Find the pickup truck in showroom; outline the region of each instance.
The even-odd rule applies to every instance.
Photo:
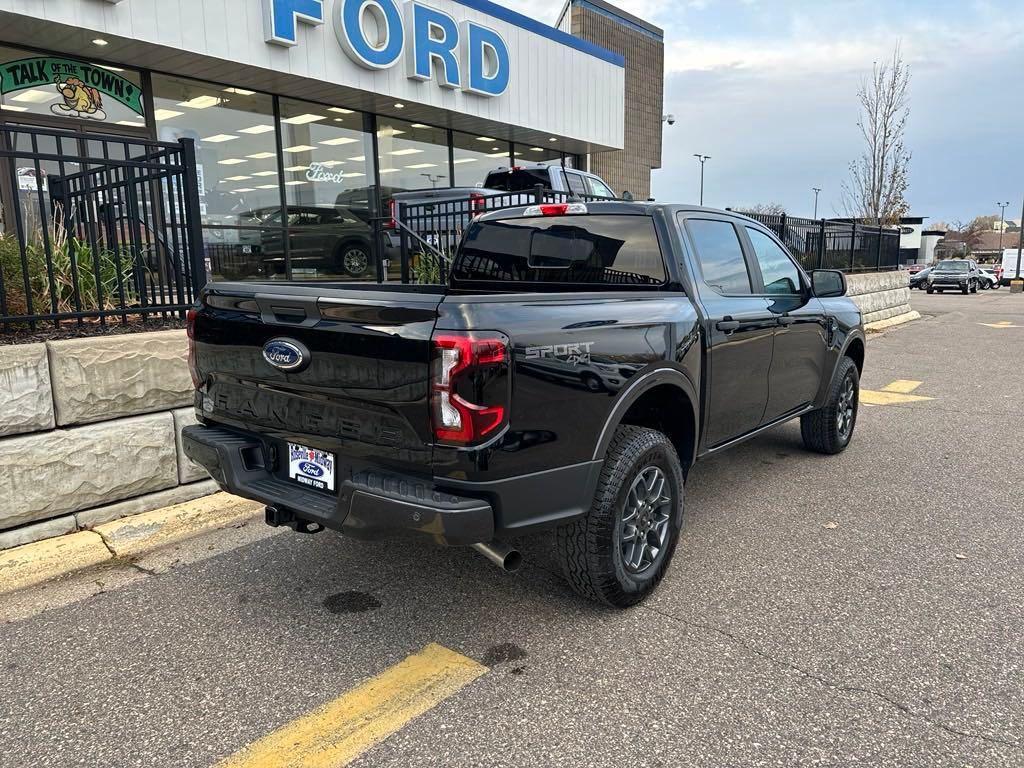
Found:
[[[266,522],[309,533],[329,528],[363,539],[409,534],[441,544],[471,546],[511,570],[520,555],[502,542],[534,531],[550,534],[569,583],[582,595],[620,608],[639,602],[657,586],[670,564],[684,521],[684,484],[693,463],[796,417],[807,449],[826,454],[843,452],[854,434],[865,345],[860,311],[847,296],[843,273],[823,270],[806,273],[770,230],[739,214],[679,205],[601,202],[532,205],[487,213],[471,222],[456,253],[447,285],[214,283],[207,286],[187,322],[198,425],[183,430],[184,448],[225,490],[267,504]]]

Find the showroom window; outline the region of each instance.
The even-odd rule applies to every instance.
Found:
[[[208,226],[238,226],[260,222],[280,207],[280,193],[272,99],[269,95],[191,80],[154,74],[152,80],[157,138],[163,141],[175,141],[191,137],[196,143],[202,223]]]
[[[496,168],[509,165],[511,147],[507,142],[499,141],[489,136],[453,132],[455,186],[470,187],[483,183],[488,173]]]
[[[370,198],[374,180],[372,135],[364,130],[364,114],[347,109],[281,98],[280,103],[281,130],[287,210],[288,251],[292,278],[299,280],[335,279],[372,279],[376,274],[376,263],[373,256]],[[285,276],[284,253],[280,243],[272,252],[264,249],[263,261],[271,276]]]
[[[546,163],[561,166],[563,154],[560,151],[539,145],[533,145],[516,143],[514,147],[514,155],[516,163]]]
[[[156,137],[163,141],[177,141],[183,138],[195,139],[199,198],[204,244],[215,279],[263,279],[270,276],[264,258],[266,250],[280,249],[280,182],[278,170],[272,97],[249,90],[154,74],[152,80]]]
[[[401,191],[447,187],[452,186],[450,178],[447,130],[418,123],[411,123],[386,117],[378,117],[378,159],[381,188],[384,196]]]

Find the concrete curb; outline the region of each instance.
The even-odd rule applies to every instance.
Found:
[[[136,557],[212,530],[223,529],[254,518],[262,511],[264,505],[224,493],[213,495],[106,523],[93,529],[28,544],[0,552],[0,595],[33,586],[73,572],[119,559]]]
[[[866,324],[864,329],[868,332],[877,332],[921,318],[920,313],[915,310],[886,319]]]

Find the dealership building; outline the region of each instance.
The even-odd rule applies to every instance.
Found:
[[[661,163],[661,31],[599,0],[569,0],[559,29],[483,0],[0,0],[0,133],[7,144],[32,142],[43,158],[37,170],[0,157],[0,203],[11,212],[11,198],[33,188],[28,180],[68,173],[58,159],[71,143],[78,158],[120,146],[130,156],[133,140],[170,142],[193,138],[203,239],[208,251],[233,248],[244,260],[245,244],[287,241],[293,251],[316,246],[315,230],[353,219],[345,208],[365,210],[397,190],[479,185],[496,167],[542,162],[569,173],[576,167],[601,172],[603,154],[613,192],[648,196],[650,169]],[[645,113],[626,122],[642,100]],[[73,134],[56,138],[53,128]]]

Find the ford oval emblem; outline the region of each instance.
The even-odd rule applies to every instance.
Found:
[[[300,462],[298,469],[304,474],[316,478],[320,478],[325,474],[324,470],[316,464],[309,462]]]
[[[272,339],[265,344],[262,351],[263,357],[266,362],[279,370],[290,373],[301,371],[309,365],[310,357],[308,349],[297,341],[285,339]]]

